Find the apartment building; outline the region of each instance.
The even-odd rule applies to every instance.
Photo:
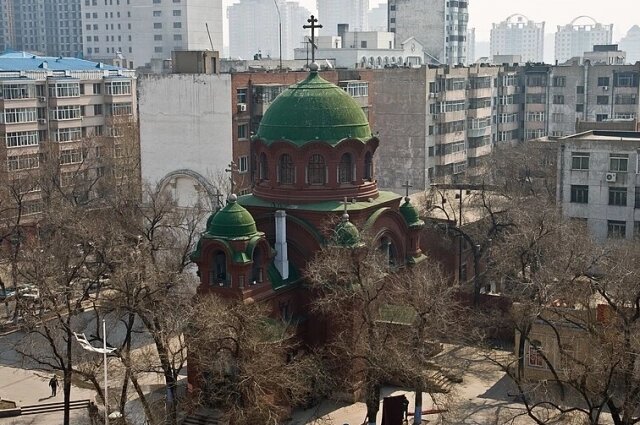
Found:
[[[234,58],[250,59],[257,55],[263,58],[279,59],[280,55],[280,35],[282,39],[282,58],[288,60],[293,58],[294,49],[302,46],[305,36],[309,33],[303,27],[307,22],[311,13],[296,2],[279,0],[266,2],[261,0],[242,0],[228,7],[227,12],[229,20],[229,46],[230,56]]]
[[[557,31],[555,35],[555,59],[557,63],[563,63],[574,57],[581,57],[584,52],[591,51],[594,45],[603,45],[612,43],[613,24],[608,25],[604,25],[589,17],[582,16],[575,19],[570,23],[566,25],[557,27]]]
[[[82,37],[81,0],[0,0],[0,47],[2,51],[8,49],[28,51],[34,53],[52,56],[79,57],[83,54]]]
[[[457,65],[467,63],[468,45],[467,46],[468,0],[388,0],[388,30],[396,33],[396,44],[399,45],[412,36],[424,47],[425,53],[424,63]]]
[[[338,25],[343,24],[347,24],[350,31],[365,31],[369,30],[368,20],[369,10],[369,0],[316,0],[318,12],[318,18],[323,27],[319,32],[323,35],[338,35]]]
[[[131,69],[145,66],[151,62],[171,59],[171,52],[175,50],[213,50],[222,51],[223,44],[222,23],[222,0],[82,0],[82,22],[85,57],[96,60],[110,61],[117,59]]]
[[[520,55],[523,62],[543,62],[544,58],[544,22],[536,23],[525,16],[519,14],[515,14],[510,16],[505,20],[497,24],[493,23],[490,35],[490,53],[492,60],[495,63],[494,57],[506,55]]]
[[[576,122],[596,122],[630,120],[637,119],[639,111],[639,87],[640,65],[612,65],[600,64],[592,65],[587,61],[581,65],[576,64],[555,66],[545,65],[528,65],[523,68],[524,86],[525,93],[524,140],[547,136],[568,136],[576,132]]]
[[[624,238],[630,239],[640,236],[640,159],[640,133],[619,131],[593,130],[587,132],[565,137],[559,140],[557,197],[564,216],[583,221],[595,238],[601,241],[609,239]]]
[[[135,119],[136,103],[136,81],[134,72],[101,64],[73,58],[43,57],[20,52],[0,54],[0,134],[4,139],[0,153],[8,181],[20,181],[39,172],[47,159],[57,161],[55,170],[59,175],[61,187],[70,186],[73,180],[94,181],[105,176],[123,178],[114,160],[124,156],[122,138],[129,122]],[[25,191],[25,217],[37,214],[41,207],[41,193],[36,185]],[[79,195],[84,199],[102,196],[95,186]]]

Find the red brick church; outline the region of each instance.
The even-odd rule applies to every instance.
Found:
[[[308,318],[310,293],[301,285],[306,265],[323,246],[332,240],[345,244],[357,243],[360,237],[357,228],[364,229],[382,249],[386,250],[389,261],[397,266],[420,262],[425,258],[420,249],[420,234],[424,225],[412,203],[397,194],[378,190],[374,169],[376,149],[381,141],[373,135],[363,110],[343,89],[321,78],[314,63],[308,77],[279,95],[264,115],[256,135],[252,139],[254,177],[252,194],[239,197],[231,194],[226,206],[212,215],[192,257],[198,267],[201,281],[197,291],[201,294],[214,293],[224,297],[270,303],[275,316],[286,318]],[[314,320],[301,320],[300,336],[307,342],[322,340],[323,329]],[[337,223],[332,237],[327,237],[327,223]]]

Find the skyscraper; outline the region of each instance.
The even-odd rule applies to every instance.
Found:
[[[21,50],[53,56],[77,57],[83,55],[82,43],[81,0],[0,0],[0,46],[2,50],[8,49]]]
[[[458,64],[467,62],[467,42],[468,0],[389,0],[388,7],[388,13],[389,31],[396,32],[396,46],[413,36],[424,46],[426,63]]]
[[[85,0],[83,4],[83,25],[85,36],[85,56],[95,59],[107,59],[123,57],[130,67],[140,67],[155,59],[159,60],[170,59],[172,50],[223,50],[222,17],[222,0],[122,0],[105,2],[100,0]]]
[[[293,59],[293,50],[302,44],[307,31],[302,28],[310,14],[308,10],[300,6],[297,2],[277,0],[277,7],[273,0],[243,0],[228,7],[230,52],[231,57],[247,59],[253,58],[255,54],[260,54],[264,57],[279,58],[279,15],[282,23],[282,59]]]
[[[620,50],[627,52],[627,63],[634,63],[640,60],[640,26],[634,25],[620,41],[619,44]]]
[[[562,63],[574,57],[581,57],[585,52],[593,50],[593,46],[599,44],[611,44],[612,40],[613,24],[605,25],[599,23],[591,17],[582,16],[575,19],[570,23],[564,26],[558,26],[558,30],[555,35],[555,59],[558,63]],[[593,23],[577,24],[576,22],[582,19],[590,20]]]
[[[321,30],[322,35],[338,35],[338,24],[349,24],[349,31],[364,31],[368,30],[368,22],[369,0],[317,0],[318,18],[323,27]]]
[[[519,14],[515,14],[510,16],[505,20],[497,24],[492,25],[490,40],[490,51],[491,59],[497,55],[520,55],[523,62],[544,62],[544,22],[536,23],[525,16]]]
[[[383,32],[388,31],[388,21],[387,17],[388,11],[388,7],[387,3],[380,3],[379,5],[371,9],[368,14],[368,31],[378,31]]]

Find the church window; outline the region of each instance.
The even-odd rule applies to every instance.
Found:
[[[326,171],[325,162],[323,156],[318,154],[315,154],[310,157],[308,164],[307,173],[307,180],[309,184],[314,185],[324,185],[326,182]]]
[[[253,285],[258,284],[263,282],[264,276],[263,277],[264,271],[263,267],[264,265],[264,258],[263,251],[260,247],[256,247],[253,252],[252,265],[252,275],[248,285]]]
[[[347,153],[342,155],[339,165],[338,172],[338,183],[350,183],[354,180],[353,177],[353,163],[351,154]]]
[[[364,176],[366,180],[372,180],[373,176],[373,162],[372,155],[369,151],[365,154],[364,167]]]
[[[269,179],[268,172],[268,163],[267,158],[265,153],[261,153],[260,155],[259,168],[259,179],[262,180],[267,180]]]
[[[288,154],[282,154],[280,158],[278,166],[279,176],[278,174],[280,184],[294,184],[295,180],[295,168],[291,156]]]
[[[227,278],[227,274],[226,255],[223,251],[216,251],[213,256],[213,266],[211,271],[210,269],[209,285],[225,286],[229,286],[230,282]]]
[[[398,258],[396,246],[390,238],[384,235],[380,240],[379,248],[389,267],[393,268],[398,265],[397,258]]]

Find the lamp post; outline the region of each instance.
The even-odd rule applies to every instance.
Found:
[[[108,400],[108,389],[107,354],[114,352],[117,348],[107,348],[106,339],[106,323],[104,319],[102,320],[103,336],[103,347],[99,348],[93,347],[89,342],[84,334],[85,333],[79,334],[74,332],[74,336],[83,349],[93,352],[103,354],[104,372],[104,393],[105,415],[105,425],[109,425]]]
[[[279,26],[279,67],[281,72],[283,68],[282,63],[282,26],[281,15],[279,7],[277,0],[273,0],[278,14]]]

